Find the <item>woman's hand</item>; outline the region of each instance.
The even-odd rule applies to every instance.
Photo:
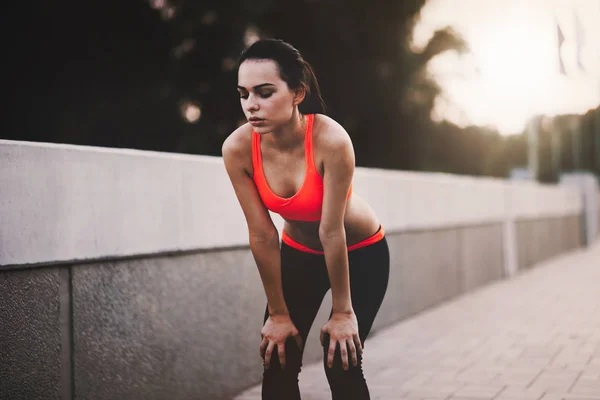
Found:
[[[288,337],[293,337],[300,350],[302,347],[302,339],[297,329],[288,315],[275,315],[268,318],[261,331],[262,342],[260,346],[260,354],[264,361],[265,368],[268,369],[270,365],[273,349],[276,345],[278,353],[281,368],[284,368],[286,363],[285,348],[285,343]]]
[[[362,355],[362,347],[358,332],[358,324],[356,316],[353,312],[334,312],[329,320],[321,329],[320,338],[322,347],[325,345],[325,334],[329,334],[330,338],[327,363],[328,367],[332,368],[336,346],[339,342],[342,362],[344,370],[348,370],[349,366],[348,361],[348,350],[349,350],[353,366],[357,366],[358,362],[357,355],[357,351]]]

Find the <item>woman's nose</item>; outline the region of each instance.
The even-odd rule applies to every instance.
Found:
[[[253,95],[249,95],[249,96],[246,102],[246,106],[247,110],[252,111],[258,110],[258,103]]]

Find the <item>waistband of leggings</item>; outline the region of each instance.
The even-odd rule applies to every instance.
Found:
[[[380,225],[379,230],[375,234],[368,238],[360,242],[350,246],[348,246],[347,250],[350,251],[365,247],[370,245],[376,243],[381,240],[385,237],[385,233],[384,229],[382,225]],[[289,236],[288,236],[284,230],[282,233],[282,242],[291,247],[297,250],[308,253],[313,254],[322,255],[325,253],[323,251],[317,250],[312,249],[301,244],[296,241]]]

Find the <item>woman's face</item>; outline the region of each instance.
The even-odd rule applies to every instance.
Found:
[[[285,81],[281,79],[276,63],[272,60],[260,60],[250,59],[243,62],[240,66],[238,72],[238,89],[241,105],[246,118],[251,123],[256,133],[266,133],[274,131],[278,127],[287,123],[291,118],[298,99],[294,91],[290,89]]]

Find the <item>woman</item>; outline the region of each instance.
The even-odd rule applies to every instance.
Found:
[[[298,107],[312,95],[324,107],[318,83],[311,67],[294,47],[280,40],[264,39],[256,42],[241,54],[238,70],[238,88],[242,108],[248,122],[236,130],[226,139],[222,149],[225,166],[248,225],[250,247],[258,267],[267,299],[260,352],[264,362],[262,399],[300,399],[298,380],[302,359],[303,345],[326,292],[331,288],[332,308],[329,320],[321,329],[325,368],[333,399],[369,399],[369,392],[361,369],[362,347],[385,295],[389,272],[389,252],[383,229],[370,206],[353,191],[351,185],[354,168],[354,153],[350,137],[339,124],[322,114],[302,114]],[[278,232],[267,210],[279,213],[285,220],[280,248]]]

